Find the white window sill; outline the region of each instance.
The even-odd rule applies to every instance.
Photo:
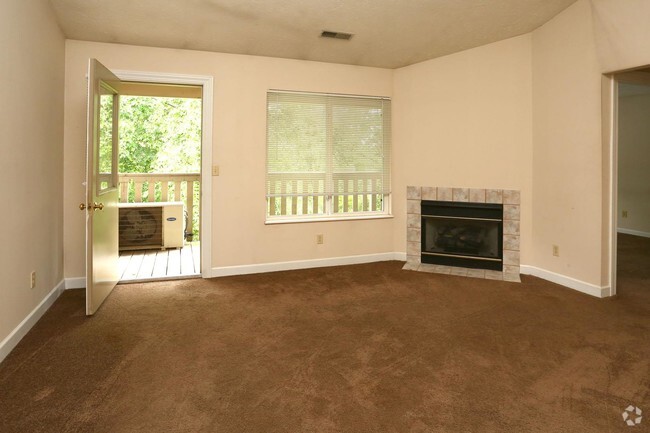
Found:
[[[305,217],[268,219],[264,222],[267,225],[283,224],[302,223],[322,222],[337,221],[371,220],[380,219],[391,219],[395,217],[391,214],[371,214],[369,215],[360,215],[338,216],[309,217]]]

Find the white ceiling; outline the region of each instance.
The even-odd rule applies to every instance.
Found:
[[[390,68],[400,67],[530,32],[544,23],[577,0],[109,0],[51,0],[66,38],[81,40],[277,57]],[[353,33],[351,41],[320,38],[322,30]]]

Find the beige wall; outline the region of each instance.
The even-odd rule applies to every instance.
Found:
[[[593,34],[590,5],[586,0],[580,0],[533,33],[533,262],[537,267],[599,286],[604,283],[601,279],[602,209],[601,111],[600,106],[601,79]],[[559,245],[559,257],[552,256],[552,245]]]
[[[580,0],[533,33],[533,238],[535,266],[602,287],[609,285],[609,157],[607,135],[607,123],[602,122],[603,117],[608,115],[609,100],[602,98],[602,74],[650,64],[650,28],[647,24],[650,13],[650,3],[645,0]],[[560,245],[560,257],[552,257],[552,244]]]
[[[83,216],[75,207],[82,200],[84,107],[83,78],[87,57],[97,57],[111,68],[210,75],[215,76],[214,162],[220,165],[222,176],[213,180],[213,267],[400,251],[405,250],[404,191],[407,184],[505,188],[522,189],[522,262],[597,286],[608,286],[607,156],[602,143],[601,73],[650,63],[650,38],[645,11],[649,8],[647,0],[581,0],[530,34],[393,71],[278,59],[68,41],[66,66],[65,199],[66,277],[83,276]],[[301,224],[264,226],[264,95],[267,88],[393,95],[394,145],[393,220]],[[325,233],[325,246],[315,246],[314,234]],[[560,257],[552,257],[552,244],[560,247]],[[393,238],[376,235],[390,231]]]
[[[520,190],[522,194],[522,261],[529,262],[531,257],[532,203],[532,103],[531,39],[529,34],[395,70],[394,80],[393,119],[394,151],[393,156],[393,181],[395,221],[395,249],[404,252],[406,243],[405,193],[406,185],[510,189]]]
[[[3,0],[0,4],[0,46],[2,50],[0,66],[0,81],[3,85],[0,113],[0,183],[5,189],[5,205],[0,215],[1,236],[0,253],[2,284],[0,291],[0,343],[30,313],[63,278],[62,203],[64,39],[47,0]],[[30,289],[30,271],[37,271],[37,283],[35,289]]]
[[[619,97],[618,153],[618,227],[624,229],[645,233],[650,237],[650,94]],[[622,213],[625,209],[629,216],[625,219]]]
[[[83,189],[85,142],[85,74],[88,58],[95,57],[109,68],[126,70],[214,76],[213,161],[220,166],[220,176],[213,178],[212,267],[266,263],[380,253],[393,251],[393,219],[272,225],[264,225],[265,202],[266,90],[273,89],[392,96],[392,70],[271,58],[71,41],[66,41],[65,145],[65,277],[79,277],[84,275],[84,220],[76,205],[83,201]],[[317,233],[324,234],[324,245],[315,245]]]
[[[650,27],[648,23],[650,15],[650,3],[646,0],[591,0],[595,39],[597,47],[598,56],[602,72],[614,72],[626,69],[633,68],[650,64]]]

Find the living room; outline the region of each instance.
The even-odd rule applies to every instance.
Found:
[[[2,178],[5,185],[18,185],[11,211],[1,217],[8,231],[1,255],[5,280],[0,307],[0,359],[27,355],[17,345],[66,290],[65,302],[80,301],[73,289],[83,287],[85,275],[85,215],[77,207],[85,200],[86,78],[88,58],[95,58],[114,71],[211,77],[213,82],[209,169],[218,166],[218,176],[207,172],[210,211],[207,215],[209,264],[201,270],[206,281],[214,277],[238,278],[259,288],[266,284],[261,276],[233,276],[304,269],[294,276],[337,283],[313,268],[348,265],[373,266],[377,262],[406,262],[408,254],[408,187],[427,188],[515,191],[519,192],[518,264],[523,283],[500,282],[499,291],[534,302],[536,288],[558,308],[565,302],[580,311],[603,312],[605,298],[625,299],[616,288],[616,253],[614,113],[616,74],[650,65],[649,3],[642,1],[578,0],[530,31],[410,64],[382,67],[300,58],[287,58],[127,43],[116,37],[111,41],[84,40],[64,33],[59,15],[48,1],[25,3],[13,0],[3,6],[1,34],[7,48],[1,76],[8,85],[2,120]],[[270,223],[266,215],[267,97],[272,90],[389,98],[391,102],[391,178],[388,211],[381,217],[304,222]],[[412,271],[403,271],[390,268],[390,282],[398,275],[414,284],[439,284],[476,293],[476,281],[466,277],[412,275]],[[579,369],[594,355],[594,364],[604,368],[593,346],[564,367]],[[577,324],[565,323],[565,330],[586,329],[592,317]],[[373,273],[385,268],[354,268],[374,282]],[[637,362],[635,377],[642,376],[647,364]],[[240,279],[227,281],[237,291]],[[634,388],[638,398],[647,385]],[[437,295],[454,297],[441,288]],[[641,347],[648,337],[633,341]],[[30,274],[35,273],[35,282],[30,289]],[[336,268],[344,276],[352,271]]]

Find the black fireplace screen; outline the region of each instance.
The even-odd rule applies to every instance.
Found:
[[[502,242],[503,230],[502,220],[503,214],[502,205],[496,204],[468,203],[433,201],[422,201],[422,263],[429,263],[474,268],[497,270],[502,270]]]
[[[425,240],[423,251],[438,253],[446,253],[499,259],[499,223],[494,221],[483,221],[450,219],[444,218],[425,218],[427,236]]]

